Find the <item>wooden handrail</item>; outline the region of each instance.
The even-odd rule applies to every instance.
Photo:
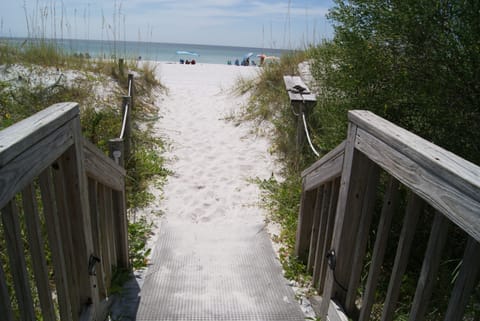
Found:
[[[402,277],[406,270],[417,222],[425,207],[430,206],[436,211],[422,268],[410,314],[410,321],[422,320],[431,295],[443,248],[448,241],[447,232],[450,221],[464,231],[467,241],[462,267],[452,293],[445,320],[460,320],[480,271],[480,167],[473,164],[367,111],[349,111],[349,127],[346,141],[312,165],[302,173],[303,182],[297,234],[296,255],[307,264],[307,268],[313,275],[314,285],[322,295],[321,317],[335,317],[331,313],[339,309],[329,309],[331,299],[337,300],[351,318],[363,321],[369,320],[379,274],[382,266],[392,219],[400,204],[400,184],[410,192],[405,202],[405,219],[398,244],[382,316],[382,321],[391,321],[399,295]],[[378,203],[378,190],[381,183],[384,191],[381,210],[377,214],[380,218],[377,231],[373,233],[376,237],[367,280],[361,302],[361,307],[357,307],[360,277],[363,270],[367,241],[372,232],[371,222]],[[380,171],[385,173],[380,181]]]
[[[480,240],[480,167],[473,164],[448,151],[425,140],[400,127],[395,125],[368,111],[350,111],[349,116],[349,121],[357,126],[355,141],[355,148],[362,152],[406,186],[424,199],[434,207],[478,241]]]
[[[55,313],[51,297],[56,296],[61,320],[71,321],[105,319],[107,298],[113,271],[117,267],[128,267],[127,222],[125,200],[125,170],[97,148],[82,138],[78,103],[60,103],[52,106],[0,132],[0,206],[4,239],[8,253],[7,262],[0,262],[0,284],[5,285],[8,279],[13,285],[17,302],[16,308],[11,305],[13,295],[7,287],[0,287],[0,311],[3,318],[13,320],[14,314],[20,313],[22,320],[33,320],[36,313],[41,313],[44,320],[51,320]],[[26,265],[23,235],[26,235],[31,258],[34,264]],[[48,244],[52,260],[47,262],[44,251],[46,244]],[[41,305],[41,312],[33,305],[37,300]],[[47,231],[48,243],[44,242],[43,230]],[[8,263],[10,267],[6,272],[1,266]],[[32,283],[38,288],[32,292]],[[50,287],[54,282],[55,290]]]
[[[340,144],[334,149],[324,156],[319,160],[313,164],[307,169],[302,172],[302,176],[304,180],[304,187],[306,191],[312,190],[335,178],[340,176],[342,171],[344,151],[345,147],[345,141]]]
[[[108,157],[93,144],[84,138],[83,143],[85,155],[85,165],[87,173],[87,176],[115,190],[120,191],[124,190],[125,184],[124,177],[126,176],[126,172],[123,167],[115,163],[112,159]]]
[[[50,107],[1,131],[0,138],[0,208],[4,207],[9,200],[31,182],[33,178],[39,175],[41,171],[51,164],[70,147],[73,143],[72,127],[70,121],[76,117],[79,113],[78,104],[74,103],[60,103]]]

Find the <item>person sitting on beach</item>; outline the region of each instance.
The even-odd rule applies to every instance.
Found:
[[[180,59],[180,64],[184,64],[185,63],[184,59]]]
[[[238,66],[240,65],[239,61],[237,58],[235,61],[235,65]]]
[[[190,61],[187,59],[185,62],[185,64],[190,64]]]
[[[197,64],[196,63],[195,59],[192,59],[191,64],[193,65]]]

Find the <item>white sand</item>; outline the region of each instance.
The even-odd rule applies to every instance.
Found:
[[[270,146],[268,139],[253,134],[251,125],[227,120],[232,114],[237,113],[246,102],[247,97],[238,97],[232,93],[232,89],[239,77],[250,78],[257,76],[258,68],[208,64],[188,65],[157,63],[157,78],[167,87],[168,93],[156,99],[161,117],[154,127],[157,134],[165,140],[169,146],[167,154],[167,167],[175,173],[170,176],[164,190],[163,200],[160,198],[147,210],[166,213],[161,220],[217,224],[253,224],[264,223],[265,213],[259,206],[259,188],[250,180],[255,178],[266,179],[279,170],[268,150]],[[149,245],[153,247],[156,239],[154,235]]]

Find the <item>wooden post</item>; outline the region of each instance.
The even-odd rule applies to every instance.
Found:
[[[74,145],[69,148],[60,159],[61,166],[64,172],[65,194],[68,212],[61,215],[69,215],[73,229],[72,237],[73,252],[67,254],[72,256],[77,269],[78,293],[79,297],[80,311],[74,311],[74,315],[83,313],[91,308],[95,311],[99,303],[99,298],[96,277],[89,273],[89,269],[90,259],[92,255],[96,255],[93,244],[91,219],[88,198],[88,185],[85,168],[84,159],[84,150],[79,117],[78,116],[71,120]]]
[[[346,297],[346,291],[340,289],[337,281],[344,287],[349,286],[351,266],[353,261],[354,249],[358,227],[361,216],[369,174],[373,164],[366,156],[355,149],[355,143],[357,131],[357,126],[350,122],[348,132],[348,137],[346,142],[344,159],[339,196],[332,240],[332,248],[335,252],[336,258],[336,266],[333,272],[330,268],[327,273],[321,309],[321,315],[322,319],[326,318],[331,298],[334,297],[340,300],[343,305]]]
[[[294,110],[294,113],[297,118],[296,146],[297,153],[301,152],[305,139],[305,131],[302,117],[303,114],[307,114],[309,109],[316,104],[316,96],[310,92],[308,88],[299,76],[283,76],[284,80],[285,86],[289,96],[291,105]]]
[[[299,155],[300,155],[303,149],[305,142],[306,137],[305,132],[303,120],[303,114],[307,115],[307,105],[303,102],[296,102],[292,101],[291,103],[293,108],[298,111],[297,121],[296,138],[296,150]]]
[[[124,74],[124,60],[125,59],[121,58],[118,60],[119,72],[122,77]]]
[[[124,140],[120,138],[113,138],[115,139],[110,139],[108,143],[109,147],[109,155],[115,162],[116,163],[121,166],[124,167]]]
[[[371,166],[368,169],[366,187],[363,198],[364,198],[361,213],[360,221],[358,227],[356,240],[352,245],[354,251],[350,271],[345,273],[350,274],[350,278],[347,289],[348,289],[344,308],[348,315],[354,315],[358,312],[355,302],[357,298],[357,289],[360,283],[361,276],[363,265],[363,261],[365,257],[370,228],[370,224],[372,220],[379,181],[380,172],[379,167],[370,162]]]

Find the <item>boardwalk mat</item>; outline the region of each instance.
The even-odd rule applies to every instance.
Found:
[[[218,320],[227,321],[293,320],[303,321],[305,318],[294,298],[294,293],[283,277],[280,264],[276,259],[268,236],[262,226],[240,226],[205,224],[175,224],[164,221],[161,234],[141,291],[136,321],[214,321]]]

